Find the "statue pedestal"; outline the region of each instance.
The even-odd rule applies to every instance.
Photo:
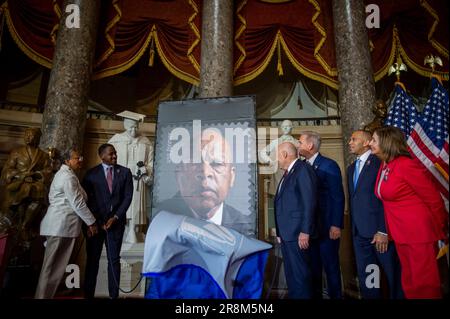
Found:
[[[120,262],[121,264],[120,288],[123,290],[128,291],[134,287],[140,279],[143,263],[144,247],[144,243],[138,243],[134,244],[122,243],[121,258]],[[108,266],[106,248],[104,247],[100,258],[95,297],[109,298],[108,287],[108,279],[107,270]],[[119,298],[144,298],[145,294],[146,279],[144,277],[133,292],[129,293],[124,293],[119,290]]]

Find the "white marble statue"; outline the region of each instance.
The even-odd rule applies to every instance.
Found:
[[[126,131],[114,135],[108,142],[114,146],[117,152],[117,163],[130,169],[132,173],[133,177],[134,192],[132,201],[127,213],[127,222],[123,242],[126,243],[134,243],[143,242],[145,238],[143,231],[147,223],[147,207],[148,187],[152,186],[153,176],[153,144],[148,138],[138,133],[139,121],[144,119],[145,115],[140,114],[128,111],[125,111],[117,115],[124,118],[123,124]]]
[[[268,171],[273,173],[270,180],[268,193],[274,195],[276,191],[276,188],[283,174],[283,173],[277,166],[277,162],[276,158],[277,154],[277,148],[281,143],[288,142],[292,142],[298,149],[298,140],[294,138],[291,134],[293,127],[293,123],[289,120],[285,120],[281,123],[280,128],[282,135],[278,138],[273,140],[263,149],[259,153],[259,159],[260,163],[270,165]]]
[[[272,141],[263,149],[259,153],[259,159],[262,164],[272,164],[276,162],[276,158],[275,157],[277,150],[278,145],[285,142],[290,142],[297,146],[298,146],[298,142],[291,134],[293,127],[293,123],[289,120],[284,120],[281,125],[280,128],[283,134],[278,138]]]

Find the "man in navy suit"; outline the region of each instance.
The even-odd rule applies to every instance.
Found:
[[[342,295],[341,274],[339,260],[339,247],[345,205],[345,199],[340,168],[335,161],[320,154],[321,138],[318,133],[311,131],[306,131],[301,133],[299,140],[299,152],[313,168],[317,175],[319,184],[318,191],[318,202],[317,211],[319,223],[318,232],[318,239],[313,241],[311,247],[313,274],[313,282],[314,298],[322,299],[322,269],[324,269],[326,275],[328,296],[332,299],[341,299]]]
[[[126,220],[126,212],[132,200],[133,192],[133,185],[131,172],[128,168],[118,165],[116,151],[112,144],[102,144],[98,150],[98,154],[102,161],[102,163],[89,170],[86,174],[82,184],[88,196],[88,200],[87,205],[96,218],[99,224],[99,228],[104,229],[96,235],[86,239],[87,256],[84,287],[86,298],[93,298],[95,291],[100,258],[104,241],[106,245],[108,261],[108,285],[110,298],[117,298],[119,294],[120,274],[120,253]]]
[[[312,292],[310,250],[310,237],[314,236],[315,224],[315,214],[317,199],[317,178],[312,168],[307,164],[298,159],[296,147],[291,142],[286,142],[279,145],[277,154],[279,166],[285,172],[278,186],[274,201],[276,229],[278,242],[281,243],[281,248],[284,261],[284,266],[289,298],[294,299],[308,299],[312,297]]]
[[[372,287],[374,283],[366,284],[366,280],[371,281],[368,276],[373,272],[368,265],[381,265],[386,275],[390,290],[391,299],[403,298],[403,293],[401,287],[400,266],[394,244],[388,241],[385,223],[383,204],[375,195],[374,190],[378,172],[381,162],[376,156],[371,154],[369,143],[372,137],[371,132],[358,130],[352,133],[349,143],[350,153],[355,154],[358,159],[347,168],[347,175],[353,242],[361,293],[362,297],[366,299],[382,298],[380,288]]]

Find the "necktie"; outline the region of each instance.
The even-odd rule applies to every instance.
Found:
[[[361,160],[359,159],[357,159],[355,165],[355,169],[353,177],[354,190],[356,187],[360,172],[360,166]]]
[[[278,186],[277,193],[280,191],[281,187],[282,184],[284,180],[288,174],[288,170],[285,170],[283,175]]]
[[[113,181],[112,171],[113,167],[111,166],[107,168],[107,182],[110,193],[112,193],[112,189]]]

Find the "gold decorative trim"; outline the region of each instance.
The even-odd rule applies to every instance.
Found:
[[[281,46],[280,42],[282,41],[277,41],[277,67],[278,75],[280,76],[284,75],[281,59]]]
[[[331,68],[319,53],[320,50],[324,44],[326,40],[327,36],[325,28],[323,28],[317,20],[320,14],[321,14],[321,10],[320,6],[316,0],[309,0],[309,3],[313,5],[316,10],[316,12],[313,16],[311,20],[312,23],[320,34],[321,34],[322,38],[317,45],[314,50],[314,55],[317,60],[320,64],[325,70],[329,76],[336,77],[337,75],[337,69],[335,68]]]
[[[278,42],[279,38],[281,34],[280,31],[278,31],[271,47],[268,54],[261,65],[254,70],[247,74],[237,77],[234,81],[234,85],[237,85],[245,83],[250,81],[254,79],[262,73],[268,65],[270,61],[271,60]]]
[[[395,25],[394,25],[393,29],[392,42],[392,46],[390,54],[388,60],[384,66],[374,74],[374,81],[376,82],[380,80],[386,76],[388,72],[390,67],[394,62],[397,54],[397,57],[399,53],[397,50],[398,44],[397,46],[398,36],[398,31]]]
[[[133,57],[129,60],[119,65],[104,69],[100,71],[95,72],[92,77],[94,80],[106,77],[115,75],[121,73],[125,71],[134,65],[142,56],[147,48],[152,37],[152,31],[155,26],[153,25],[146,40],[145,40],[144,44]]]
[[[448,183],[449,181],[449,176],[447,171],[438,163],[434,163],[434,165],[436,168],[441,174]]]
[[[195,58],[193,54],[193,51],[195,47],[199,44],[201,37],[200,33],[197,27],[194,22],[194,20],[198,14],[199,10],[194,0],[189,0],[189,4],[190,4],[194,11],[194,12],[189,18],[188,22],[190,27],[196,36],[197,37],[196,39],[193,43],[188,50],[187,55],[187,56],[191,63],[199,74],[200,74],[200,66],[198,62]]]
[[[430,6],[426,0],[421,0],[420,2],[421,6],[425,8],[425,9],[434,19],[432,26],[429,31],[428,35],[428,39],[429,41],[435,49],[447,59],[449,59],[449,52],[446,48],[433,38],[434,33],[438,24],[439,24],[440,20],[438,15],[434,9]]]
[[[408,56],[401,43],[397,28],[394,24],[392,35],[393,33],[392,46],[391,52],[387,62],[381,69],[374,74],[375,81],[378,81],[385,77],[388,72],[389,68],[394,62],[395,58],[401,56],[404,60],[407,66],[408,66],[416,73],[422,76],[426,77],[430,77],[435,75],[441,79],[447,81],[449,80],[449,76],[448,72],[432,71],[427,69],[422,66],[417,64],[410,58]]]
[[[443,80],[448,81],[449,79],[449,74],[444,72],[427,70],[427,69],[417,64],[411,59],[408,56],[401,44],[400,39],[398,39],[398,49],[402,57],[407,65],[408,66],[414,71],[420,75],[424,76],[425,77],[429,77],[434,74],[440,76]]]
[[[150,41],[154,40],[156,45],[157,51],[163,63],[169,71],[175,76],[191,84],[195,85],[199,85],[199,81],[200,80],[185,72],[180,70],[171,63],[165,56],[162,49],[159,41],[158,36],[157,30],[155,25],[153,25],[148,36],[144,44],[133,58],[126,62],[118,66],[113,67],[106,69],[94,74],[93,79],[98,79],[118,74],[128,69],[134,65],[142,56],[145,52],[150,42]]]
[[[257,68],[251,72],[245,75],[239,77],[234,79],[234,85],[239,85],[250,81],[254,79],[258,76],[265,70],[272,58],[274,54],[275,50],[280,44],[292,65],[296,68],[299,72],[307,77],[320,82],[329,86],[335,89],[338,89],[338,85],[337,81],[328,78],[323,75],[309,70],[302,66],[293,56],[284,40],[280,30],[278,30],[277,34],[271,47],[268,54],[261,65]]]
[[[8,2],[5,2],[2,7],[4,11],[6,19],[6,23],[9,31],[13,39],[20,49],[31,59],[37,63],[41,65],[50,69],[52,65],[52,61],[44,56],[38,53],[28,46],[22,39],[15,28],[12,20],[10,14],[8,7]]]
[[[237,31],[235,36],[234,39],[236,47],[237,47],[241,54],[236,63],[234,67],[233,75],[234,74],[235,75],[237,71],[244,61],[246,57],[246,52],[244,47],[238,41],[241,36],[246,29],[247,25],[247,23],[245,19],[240,13],[245,5],[247,4],[247,0],[242,0],[239,5],[236,12],[238,20],[241,22],[241,25]]]
[[[105,29],[104,35],[109,45],[109,48],[100,56],[98,60],[95,64],[95,67],[97,67],[107,59],[115,50],[115,43],[109,32],[121,19],[122,15],[122,12],[120,7],[118,3],[120,1],[118,0],[113,0],[112,5],[116,12],[116,14],[108,23]]]
[[[163,63],[166,67],[172,74],[185,81],[191,84],[198,86],[200,82],[198,78],[192,76],[192,75],[185,72],[179,69],[175,66],[169,61],[164,54],[162,49],[158,38],[158,34],[155,29],[155,31],[153,35],[156,45],[158,52],[159,55]]]
[[[301,65],[294,57],[290,50],[289,49],[281,34],[280,33],[279,40],[287,56],[291,63],[299,72],[307,77],[320,82],[329,86],[335,89],[338,89],[338,82],[335,80],[318,73],[310,70]]]
[[[59,28],[59,23],[62,15],[61,8],[60,9],[58,2],[57,4],[57,0],[53,0],[53,8],[54,12],[58,19],[56,20],[58,21],[54,26],[52,29],[50,34],[51,40],[54,46],[56,46],[56,40],[57,32]]]
[[[403,90],[403,91],[407,92],[405,85],[401,82],[400,81],[396,81],[394,84],[394,86],[396,85],[400,86]]]
[[[291,2],[293,0],[259,0],[259,1],[267,3],[276,4]]]

